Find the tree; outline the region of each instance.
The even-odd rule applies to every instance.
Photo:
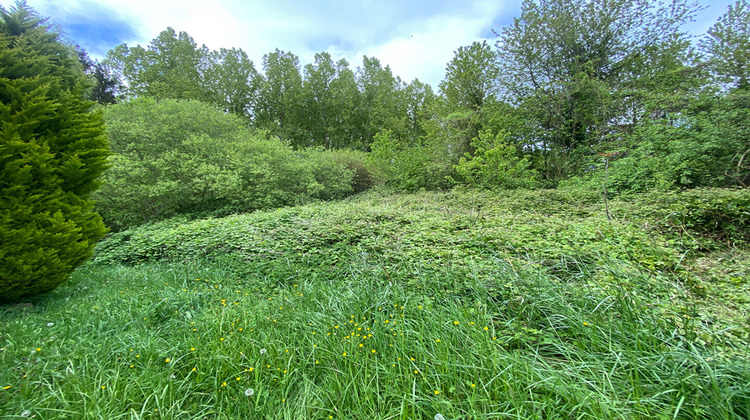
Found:
[[[482,43],[475,42],[468,46],[462,46],[456,51],[453,59],[447,64],[445,79],[439,84],[440,91],[455,108],[478,111],[484,106],[487,101],[494,97],[495,93],[498,74],[497,58],[495,53],[484,40]]]
[[[299,58],[292,53],[276,49],[274,52],[264,55],[263,60],[264,75],[261,80],[260,91],[257,105],[255,123],[257,127],[266,129],[295,145],[306,145],[310,142],[301,131],[299,123],[301,108],[302,79],[300,72]]]
[[[698,9],[697,3],[688,4],[688,0],[661,1],[639,0],[590,1],[586,0],[524,0],[521,17],[500,31],[497,45],[500,69],[499,84],[505,99],[520,109],[531,124],[525,145],[540,151],[544,155],[543,172],[548,180],[556,181],[581,167],[583,156],[595,153],[595,146],[611,138],[615,127],[627,116],[621,113],[624,97],[617,94],[633,80],[648,74],[651,69],[634,65],[641,60],[645,51],[669,52],[674,42],[681,42],[679,26],[690,19]]]
[[[407,126],[408,136],[413,144],[418,142],[426,133],[422,122],[431,118],[432,106],[436,98],[431,86],[421,82],[416,78],[404,88],[403,93],[406,105]]]
[[[80,46],[76,45],[76,51],[85,73],[92,81],[92,86],[87,97],[91,100],[103,105],[115,103],[117,92],[123,88],[118,79],[114,76],[106,65],[89,57],[86,51],[81,48]]]
[[[473,141],[485,127],[483,115],[496,101],[496,87],[498,74],[497,55],[484,40],[483,43],[475,42],[469,46],[461,47],[455,52],[454,57],[447,65],[445,78],[439,85],[440,92],[444,100],[441,111],[443,122],[453,127],[452,146],[457,156],[462,156],[466,153],[473,154],[474,150]]]
[[[227,111],[250,120],[254,113],[258,95],[260,81],[260,77],[252,62],[244,51],[240,49],[222,49],[209,52],[208,64],[203,79],[203,83],[207,92],[207,101]]]
[[[208,95],[203,85],[203,72],[207,66],[208,50],[205,46],[198,47],[194,40],[185,32],[176,33],[173,28],[169,27],[152,40],[148,47],[144,48],[139,45],[132,47],[122,44],[109,51],[105,63],[120,77],[125,80],[127,87],[125,91],[128,96],[133,97],[145,96],[157,98],[189,99],[206,100]]]
[[[329,53],[323,52],[315,55],[313,63],[305,66],[303,87],[304,91],[304,118],[306,127],[309,132],[311,144],[321,145],[330,149],[333,145],[332,133],[335,128],[337,116],[340,112],[337,94],[334,90],[334,81],[337,75],[337,69]]]
[[[91,256],[94,243],[105,235],[106,230],[99,215],[93,212],[93,203],[87,198],[98,186],[98,177],[105,169],[108,152],[101,115],[89,112],[94,102],[84,100],[88,82],[75,50],[53,28],[22,1],[8,11],[0,7],[0,143],[0,300],[9,301],[51,290],[66,280],[70,272]]]
[[[404,85],[401,79],[393,74],[389,66],[383,67],[377,58],[364,56],[362,66],[357,69],[357,82],[361,97],[356,115],[359,120],[360,134],[363,149],[367,151],[376,134],[384,130],[390,130],[395,137],[403,139],[406,135],[407,129],[407,107],[403,93]]]
[[[735,89],[750,89],[750,6],[746,0],[738,0],[733,6],[729,6],[728,10],[709,30],[706,36],[700,42],[701,49],[708,55],[708,64],[716,78],[721,82],[728,84]]]

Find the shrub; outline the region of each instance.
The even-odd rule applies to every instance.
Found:
[[[349,149],[330,150],[333,161],[347,168],[353,175],[351,186],[354,193],[359,193],[368,190],[374,186],[376,182],[370,166],[367,161],[367,154],[360,151]]]
[[[459,162],[455,167],[458,179],[463,183],[472,187],[489,188],[532,188],[539,185],[537,172],[531,168],[531,162],[528,156],[520,157],[514,145],[506,140],[506,132],[493,135],[490,130],[479,132],[479,137],[473,139],[471,143],[474,150],[473,155],[467,154],[460,158]]]
[[[750,189],[714,189],[696,189],[680,192],[652,193],[634,198],[643,216],[649,216],[658,220],[662,230],[693,235],[698,235],[717,240],[729,242],[750,242]]]
[[[91,256],[94,242],[104,236],[106,229],[87,197],[98,186],[97,179],[105,168],[108,153],[101,115],[88,112],[94,103],[83,100],[86,80],[75,50],[62,42],[60,35],[22,2],[9,12],[0,8],[0,144],[0,301],[7,301],[52,290],[67,279],[70,272]]]
[[[192,217],[219,216],[302,203],[315,199],[332,199],[344,197],[352,192],[352,172],[334,161],[328,153],[315,149],[296,152],[276,138],[247,128],[238,117],[197,101],[139,99],[109,107],[105,113],[109,134],[113,147],[112,169],[105,174],[103,188],[97,193],[98,207],[111,229],[119,230],[180,215]]]
[[[384,130],[376,134],[368,160],[373,170],[374,177],[378,182],[387,186],[407,191],[445,189],[454,185],[448,178],[450,171],[450,163],[444,160],[444,150],[439,142],[410,144],[396,138],[390,130]]]

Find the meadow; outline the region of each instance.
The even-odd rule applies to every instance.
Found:
[[[94,259],[74,272],[70,280],[53,292],[0,308],[0,417],[9,418],[155,419],[160,418],[209,419],[496,419],[602,418],[615,419],[737,419],[750,417],[750,260],[747,245],[749,192],[704,189],[682,193],[654,193],[611,200],[607,210],[599,192],[541,191],[482,192],[457,189],[451,192],[389,193],[377,190],[339,201],[206,219],[172,219],[114,233],[98,245]]]

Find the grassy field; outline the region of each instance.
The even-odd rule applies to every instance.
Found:
[[[723,224],[717,218],[712,233],[693,221],[708,218],[685,211],[690,196],[646,196],[612,201],[609,221],[600,195],[553,191],[492,193],[456,192],[397,195],[374,192],[344,201],[205,220],[173,220],[114,234],[99,246],[94,260],[74,273],[70,281],[50,294],[0,308],[0,416],[7,418],[362,419],[723,418],[750,418],[750,259],[740,220]]]

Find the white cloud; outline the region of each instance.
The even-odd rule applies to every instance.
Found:
[[[421,81],[429,83],[435,88],[444,75],[445,66],[453,57],[455,51],[461,46],[468,45],[475,41],[482,41],[482,33],[490,29],[494,19],[502,10],[502,2],[487,2],[478,5],[471,9],[469,13],[457,16],[441,15],[422,22],[419,28],[414,28],[413,32],[406,37],[399,38],[382,45],[375,46],[364,52],[368,55],[378,57],[383,65],[390,65],[395,74],[400,76],[407,82],[417,78]]]
[[[353,69],[360,65],[363,55],[378,57],[383,65],[389,65],[395,74],[408,82],[415,78],[431,84],[435,88],[444,75],[444,69],[458,47],[480,41],[500,16],[519,13],[521,0],[476,0],[457,2],[453,0],[363,0],[359,1],[305,0],[127,0],[28,0],[29,5],[54,21],[62,23],[85,19],[93,7],[108,10],[118,19],[130,23],[136,34],[121,42],[146,45],[169,25],[178,31],[186,31],[198,43],[213,49],[237,47],[246,51],[257,67],[261,68],[263,55],[278,48],[298,55],[302,64],[311,62],[315,53],[326,50],[335,58],[346,58]],[[707,13],[702,13],[694,27],[708,28],[733,0],[714,0]]]

